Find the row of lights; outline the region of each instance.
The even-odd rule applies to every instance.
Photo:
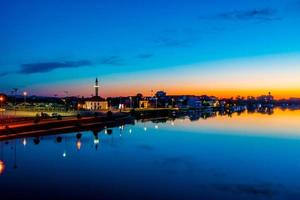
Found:
[[[5,166],[3,162],[3,161],[0,160],[0,175],[4,170]],[[76,146],[78,150],[80,150],[82,145],[81,141],[79,139],[76,143]],[[100,141],[99,138],[95,138],[94,140],[94,144],[97,145],[98,145]],[[22,142],[22,143],[25,147],[27,145],[27,141],[25,137]],[[67,155],[66,151],[64,151],[62,155],[65,158]],[[132,133],[132,129],[131,128],[127,131],[131,134]],[[157,129],[160,127],[157,125],[155,125],[154,128]],[[118,127],[122,130],[124,129],[124,126],[122,126]],[[143,127],[144,131],[147,131],[147,127]],[[105,134],[107,134],[107,129],[104,130]],[[174,122],[171,122],[171,125],[174,126]]]
[[[81,141],[79,139],[76,143],[77,150],[80,150],[82,145]],[[94,142],[94,145],[98,145],[100,142],[99,138],[95,138],[93,142]],[[64,158],[67,156],[66,151],[64,151],[62,155]],[[133,133],[132,132],[132,129],[131,128],[128,130],[129,134]],[[122,126],[119,127],[119,129],[123,130],[124,128],[123,124]],[[159,128],[158,125],[155,125],[155,129],[158,129]],[[105,128],[104,133],[107,134],[107,128]],[[144,131],[147,131],[147,127],[144,127]],[[171,125],[174,125],[174,122],[172,122],[173,124]]]
[[[76,143],[76,146],[79,151],[82,145],[81,141],[79,139]],[[25,137],[22,141],[22,143],[25,147],[27,145],[27,141]],[[97,138],[94,139],[94,144],[99,144],[99,139]],[[143,128],[144,131],[147,131],[148,129],[145,125]],[[119,127],[119,129],[124,130],[124,126],[123,125]],[[132,134],[132,130],[131,128],[128,130],[129,134]],[[107,128],[105,128],[104,133],[107,134],[108,134]],[[154,128],[157,129],[160,127],[157,125],[155,125]],[[174,126],[174,122],[172,120],[171,125]]]
[[[23,92],[24,100],[26,103],[26,97],[28,96],[28,92],[26,91]],[[4,96],[0,96],[0,101],[2,104],[5,100],[5,97]]]

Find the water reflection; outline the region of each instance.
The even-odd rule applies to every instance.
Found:
[[[242,111],[238,113],[189,111],[165,117],[159,117],[152,119],[143,119],[133,124],[128,125],[124,124],[116,127],[96,127],[92,130],[67,134],[62,134],[21,138],[0,142],[1,147],[0,162],[0,188],[14,188],[20,191],[25,184],[16,180],[25,180],[28,185],[26,195],[32,193],[36,187],[44,194],[41,199],[56,199],[50,194],[63,187],[66,194],[63,199],[76,194],[81,199],[93,198],[101,196],[105,199],[144,199],[145,195],[151,199],[252,199],[288,199],[294,195],[300,186],[298,179],[300,164],[300,138],[299,131],[300,110],[295,111],[277,109],[271,110]],[[80,184],[75,184],[74,177],[80,170]],[[294,134],[294,138],[288,138],[286,134]],[[276,139],[275,132],[282,138]],[[243,137],[247,134],[254,137]],[[39,186],[42,181],[44,186]],[[96,191],[93,196],[92,191]]]
[[[77,141],[76,142],[76,147],[78,151],[81,149],[82,144],[81,140],[82,134],[81,133],[77,133],[76,136]]]
[[[27,145],[27,141],[25,137],[22,142],[22,143],[25,147]]]
[[[67,153],[64,151],[62,155],[64,158],[67,156]]]
[[[40,141],[39,137],[35,137],[33,140],[34,144],[37,145],[41,142]],[[58,141],[58,143],[59,143],[59,142]]]
[[[80,151],[82,144],[80,140],[79,138],[76,143],[76,147],[78,151],[79,149]]]
[[[62,141],[62,137],[60,136],[59,135],[56,139],[57,144],[58,143],[61,143]]]
[[[99,144],[99,140],[98,136],[95,136],[94,141],[95,148],[97,149]]]
[[[176,127],[176,129],[181,130],[180,127],[182,128],[182,124],[186,124],[187,119],[191,122],[196,122],[200,120],[214,120],[212,123],[221,122],[226,117],[232,118],[234,116],[234,120],[225,122],[230,124],[231,122],[243,126],[244,124],[241,119],[251,116],[255,118],[258,117],[258,114],[268,115],[272,115],[275,113],[279,116],[292,111],[286,111],[286,109],[277,109],[274,113],[274,109],[268,108],[259,108],[261,109],[249,110],[243,110],[239,112],[234,113],[226,111],[213,111],[211,110],[203,112],[203,111],[194,110],[172,113],[172,116],[164,117],[159,117],[147,119],[141,119],[143,132],[147,132],[150,127],[148,125],[149,122],[153,123],[152,129],[157,129],[161,128],[159,124],[164,124],[168,123],[169,127]],[[17,146],[18,140],[25,147],[28,145],[26,140],[32,140],[34,145],[39,145],[41,142],[41,137],[37,136],[32,138],[23,138],[11,140],[11,144],[14,144],[11,148],[14,152],[14,159],[13,168],[16,169],[17,167]],[[109,136],[114,132],[112,128],[105,127],[103,128],[93,129],[92,131],[93,139],[92,137],[93,148],[98,149],[100,144],[100,135],[103,134]],[[80,132],[75,134],[75,146],[77,151],[81,150],[84,144],[89,142],[87,138],[82,139],[83,134]],[[58,145],[65,141],[65,145],[64,149],[68,149],[68,145],[67,140],[73,140],[72,136],[68,136],[68,134],[64,135],[59,135],[55,136],[55,141]],[[130,125],[126,132],[125,132],[126,126],[125,124],[118,126],[120,137],[124,133],[129,133],[130,136],[133,132],[132,125]],[[10,141],[1,141],[1,173],[3,173],[5,166],[3,159],[3,146],[4,144],[8,145]],[[67,151],[63,149],[62,157],[67,157]],[[253,120],[246,119],[248,125]],[[193,128],[192,124],[188,124],[190,130]],[[219,125],[217,124],[212,124],[216,129]],[[111,138],[111,144],[113,144],[114,140],[112,136]],[[52,136],[45,136],[45,140],[49,137],[51,138]],[[140,147],[145,147],[148,145],[140,145]],[[206,125],[209,125],[210,121],[207,121]],[[223,123],[222,129],[226,129]],[[299,115],[300,117],[300,111],[298,110]],[[151,149],[149,148],[143,148],[146,149]]]
[[[0,162],[0,175],[4,172],[5,168],[5,165],[3,161],[1,159]]]

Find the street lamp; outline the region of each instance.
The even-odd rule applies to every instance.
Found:
[[[0,101],[1,105],[0,105],[2,109],[2,105],[4,101],[4,97],[2,96],[0,96]]]
[[[18,88],[13,88],[12,92],[14,95],[14,104],[15,118],[16,116],[16,104],[17,102],[16,97],[18,90]]]
[[[173,97],[172,99],[172,108],[174,108],[174,101],[175,101]]]
[[[24,99],[24,104],[26,104],[26,98],[28,94],[25,90],[23,93]]]
[[[4,118],[5,107],[4,109],[3,106],[4,108],[3,103],[5,100],[4,96],[0,96],[0,103],[1,117],[1,122]]]
[[[68,110],[67,100],[69,93],[69,91],[64,91],[65,95],[65,105],[66,113]]]
[[[57,97],[59,95],[55,94],[54,95],[54,102],[53,107],[54,111],[56,111]]]
[[[132,97],[131,96],[129,97],[130,101],[130,108],[131,110],[133,106],[132,105]]]

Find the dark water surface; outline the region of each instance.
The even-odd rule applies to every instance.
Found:
[[[300,111],[286,111],[277,110],[271,115],[265,115],[257,113],[228,116],[218,116],[206,119],[191,120],[187,117],[183,119],[169,120],[164,123],[144,122],[136,122],[136,124],[113,128],[111,135],[105,133],[105,129],[96,136],[91,132],[82,132],[82,137],[77,140],[76,133],[61,135],[40,137],[40,141],[29,138],[24,138],[0,142],[0,156],[2,171],[0,178],[0,200],[22,199],[115,199],[204,199],[210,200],[217,199],[227,200],[244,199],[300,199]],[[62,136],[62,142],[57,141],[58,136]]]

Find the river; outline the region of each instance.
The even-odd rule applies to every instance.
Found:
[[[98,133],[88,132],[52,135],[35,138],[21,138],[0,142],[0,192],[2,200],[27,199],[139,199],[220,199],[225,200],[246,199],[300,199],[300,110],[284,110],[276,109],[271,113],[246,113],[227,115],[223,116],[216,114],[211,117],[199,117],[198,113],[193,113],[188,116],[175,119],[165,119],[138,121],[133,125],[126,125],[105,130]]]

